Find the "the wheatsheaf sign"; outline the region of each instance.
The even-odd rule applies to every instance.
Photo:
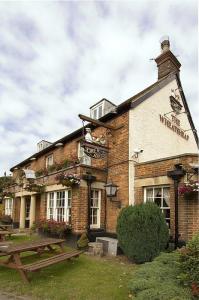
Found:
[[[166,126],[180,136],[186,140],[190,139],[189,138],[189,137],[186,133],[185,135],[185,131],[180,128],[180,120],[178,119],[173,115],[171,115],[172,119],[171,121],[165,117],[160,114],[159,117],[160,115],[160,121]]]

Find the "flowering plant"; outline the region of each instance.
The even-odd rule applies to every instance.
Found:
[[[179,187],[179,191],[178,189],[180,195],[184,195],[189,194],[193,192],[198,192],[199,190],[199,182],[193,181],[189,181],[191,182],[187,182],[183,184]]]
[[[60,183],[65,186],[69,186],[78,185],[80,184],[80,177],[76,174],[71,174],[61,173],[56,176],[56,180]]]
[[[71,227],[68,223],[64,222],[60,222],[53,220],[40,219],[40,220],[35,223],[35,228],[37,228],[40,232],[45,233],[58,235],[59,237],[63,237],[66,233],[70,232],[71,228]]]
[[[32,192],[36,192],[41,193],[45,191],[45,186],[44,184],[28,183],[27,183],[24,188],[26,190]]]

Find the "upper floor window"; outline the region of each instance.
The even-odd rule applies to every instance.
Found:
[[[46,159],[46,168],[47,168],[52,165],[53,165],[53,154],[51,154],[47,156]]]
[[[91,165],[91,157],[90,157],[84,153],[84,148],[82,148],[80,143],[78,143],[78,158],[81,164],[90,165]]]
[[[156,186],[154,187],[146,187],[144,191],[144,200],[147,201],[155,202],[160,208],[162,212],[164,215],[166,222],[170,229],[170,191],[168,186]]]
[[[94,119],[98,119],[102,117],[103,113],[103,103],[100,104],[92,108],[91,113],[91,117]]]

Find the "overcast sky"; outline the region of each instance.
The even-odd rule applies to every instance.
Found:
[[[151,1],[90,1],[68,1],[14,2],[8,1],[0,3],[0,176],[14,165],[36,152],[36,143],[42,139],[54,141],[66,135],[81,126],[81,121],[77,118],[78,113],[89,114],[89,107],[102,98],[106,98],[117,104],[121,103],[157,80],[157,71],[155,62],[149,59],[160,55],[160,47],[159,40],[164,35],[169,35],[172,50],[182,64],[180,76],[184,90],[195,124],[199,118],[199,112],[197,92],[197,41],[197,1],[193,0]]]

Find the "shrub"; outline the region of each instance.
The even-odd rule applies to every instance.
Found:
[[[54,220],[50,220],[42,219],[35,223],[35,227],[42,233],[46,233],[54,235],[56,235],[61,238],[61,237],[65,237],[63,236],[71,231],[71,226],[64,222],[59,222]]]
[[[86,233],[83,233],[77,242],[77,247],[80,249],[84,249],[88,247],[88,245],[89,241]]]
[[[180,280],[186,285],[190,285],[194,296],[199,296],[199,233],[192,238],[192,240],[188,242],[187,246],[179,250],[180,254],[180,263],[181,271],[182,271],[179,277]]]
[[[149,202],[142,204],[133,206],[129,206],[123,209],[120,214],[118,218],[117,227],[117,231],[119,244],[125,255],[131,260],[137,263],[141,263],[145,262],[150,261],[160,253],[160,251],[164,250],[168,242],[169,234],[168,227],[166,223],[163,215],[159,208],[156,204]]]
[[[144,264],[134,273],[129,286],[131,291],[135,297],[133,298],[140,300],[187,300],[191,299],[191,294],[189,289],[185,288],[179,284],[177,277],[179,273],[179,253],[175,252],[171,253],[161,253],[153,262],[149,262]]]

